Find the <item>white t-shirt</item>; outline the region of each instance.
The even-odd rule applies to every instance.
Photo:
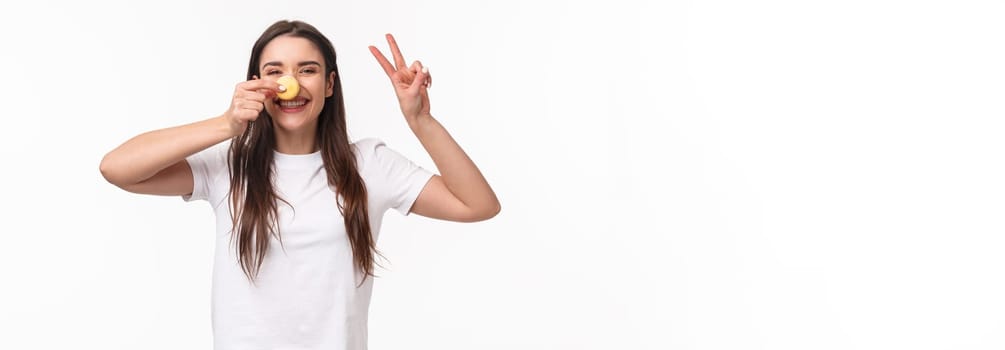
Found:
[[[232,223],[229,205],[229,178],[227,152],[230,142],[223,142],[187,158],[193,173],[194,192],[183,200],[207,200],[216,214],[216,243],[212,295],[212,321],[215,350],[358,350],[367,348],[368,309],[372,290],[373,277],[357,288],[362,276],[356,271],[342,215],[338,210],[335,191],[329,186],[320,151],[305,155],[289,155],[276,152],[274,181],[278,194],[294,207],[279,202],[279,227],[284,246],[273,236],[257,279],[257,287],[250,283],[239,265],[231,240]],[[388,147],[379,139],[369,138],[354,142],[358,169],[367,188],[370,225],[375,241],[379,233],[383,215],[391,207],[406,216],[420,192],[433,174]]]

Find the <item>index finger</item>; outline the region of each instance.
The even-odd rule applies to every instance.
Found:
[[[269,90],[279,92],[280,84],[276,81],[261,79],[253,79],[241,83],[240,86],[243,89],[255,91],[265,90]]]
[[[395,61],[396,66],[399,70],[402,69],[407,68],[405,61],[393,36],[389,32],[386,36],[393,56]]]
[[[391,77],[395,71],[394,67],[391,64],[381,52],[376,47],[371,45],[369,48],[374,57],[375,57],[384,70],[388,77]]]

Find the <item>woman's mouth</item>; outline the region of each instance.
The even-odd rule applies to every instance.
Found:
[[[307,98],[298,97],[292,100],[280,100],[276,99],[274,101],[281,111],[285,113],[296,113],[300,112],[304,110],[306,105],[309,101]]]

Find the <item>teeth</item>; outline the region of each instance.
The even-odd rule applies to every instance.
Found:
[[[285,108],[293,108],[302,106],[306,104],[306,100],[299,100],[297,101],[282,101],[281,100],[280,105]]]

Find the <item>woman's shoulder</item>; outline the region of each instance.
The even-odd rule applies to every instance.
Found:
[[[353,142],[353,148],[357,158],[357,164],[360,171],[364,176],[383,176],[389,173],[393,173],[410,161],[394,149],[388,146],[383,139],[375,137],[366,137]]]
[[[352,143],[353,149],[359,161],[364,162],[364,163],[377,157],[380,148],[386,147],[386,143],[382,139],[375,137],[367,137],[356,140]]]
[[[357,152],[370,151],[376,149],[376,147],[385,145],[385,143],[382,139],[375,137],[367,137],[356,140],[352,144],[357,150]]]

